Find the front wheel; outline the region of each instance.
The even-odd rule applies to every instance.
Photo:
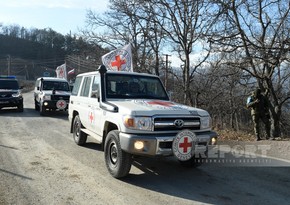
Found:
[[[24,111],[23,104],[20,104],[20,106],[19,104],[17,108],[19,112],[23,112]]]
[[[127,175],[128,175],[129,172],[131,168],[132,162],[132,155],[123,151],[121,148],[120,142],[119,140],[118,131],[114,130],[109,132],[106,138],[105,143],[104,156],[105,154],[105,162],[108,170],[111,175],[115,178],[121,178]]]
[[[39,111],[40,111],[40,115],[43,116],[45,115],[46,109],[44,105],[43,106],[42,102],[40,102]]]
[[[77,145],[84,145],[86,142],[87,138],[87,134],[81,131],[81,128],[84,128],[81,122],[79,115],[76,115],[73,122],[73,136],[74,140]]]
[[[34,100],[35,106],[35,110],[38,111],[40,110],[38,109],[40,109],[38,104],[36,100]]]

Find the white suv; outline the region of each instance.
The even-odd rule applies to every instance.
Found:
[[[70,96],[71,93],[69,84],[65,79],[49,77],[41,77],[36,80],[35,85],[34,94],[35,110],[40,111],[40,114],[43,115],[48,111],[56,111],[54,110],[64,111],[68,109],[69,100]]]
[[[210,129],[211,121],[209,114],[204,110],[199,109],[171,102],[159,78],[153,75],[136,73],[107,71],[105,67],[101,66],[98,71],[80,74],[76,78],[73,90],[70,98],[69,111],[70,130],[77,145],[85,145],[88,135],[94,138],[103,145],[106,165],[111,175],[116,178],[120,178],[126,176],[129,172],[131,167],[133,155],[154,156],[170,156],[175,155],[182,165],[189,166],[193,166],[197,165],[197,157],[206,157],[208,145],[216,143],[217,134]]]

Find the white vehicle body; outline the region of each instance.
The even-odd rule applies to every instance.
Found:
[[[146,74],[122,72],[102,71],[101,68],[99,73],[98,71],[78,75],[71,95],[69,109],[69,119],[71,126],[71,133],[74,133],[74,137],[77,144],[81,145],[85,143],[87,135],[92,136],[104,145],[107,166],[111,174],[117,178],[125,176],[129,172],[131,164],[126,166],[128,172],[117,169],[124,169],[117,164],[122,162],[122,160],[114,155],[119,154],[125,155],[125,161],[133,155],[162,156],[168,156],[173,155],[173,142],[179,132],[187,130],[194,135],[196,148],[195,150],[206,152],[209,144],[216,140],[217,134],[210,129],[211,120],[207,111],[200,109],[187,106],[169,101],[169,99],[160,80],[157,76]],[[125,91],[122,95],[120,90],[127,87],[122,80],[128,80],[128,84],[139,83],[137,87],[141,88],[137,93],[133,95]],[[108,137],[112,138],[112,135],[114,135],[111,145]],[[116,147],[117,153],[113,152]]]

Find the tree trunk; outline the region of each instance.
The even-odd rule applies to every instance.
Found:
[[[280,125],[279,121],[280,123],[281,113],[281,107],[280,109],[277,105],[274,110],[274,112],[272,112],[271,127],[271,131],[272,137],[277,138],[275,137],[280,137],[281,135]]]

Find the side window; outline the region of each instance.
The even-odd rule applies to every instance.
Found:
[[[98,76],[94,76],[93,82],[92,84],[92,88],[91,97],[94,98],[98,98],[100,93],[99,90],[99,80]]]
[[[77,94],[78,94],[82,79],[82,77],[77,77],[75,81],[71,95],[77,96]]]
[[[84,80],[80,95],[80,96],[89,97],[90,86],[91,82],[91,76],[87,77],[85,77]]]

